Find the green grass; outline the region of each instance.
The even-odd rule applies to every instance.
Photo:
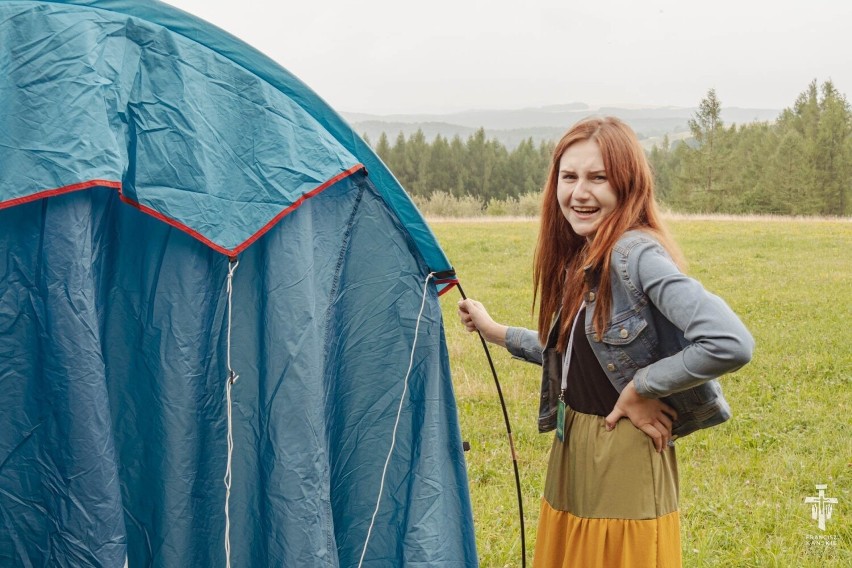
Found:
[[[772,220],[672,220],[669,225],[689,261],[688,272],[729,303],[753,333],[757,346],[753,363],[721,380],[735,417],[726,424],[691,435],[678,442],[684,567],[811,567],[852,566],[852,280],[852,223],[845,221]],[[473,448],[466,453],[480,562],[485,567],[520,566],[519,526],[511,459],[494,384],[477,337],[464,332],[456,315],[457,290],[441,297],[463,437]],[[430,224],[459,274],[465,293],[485,303],[494,318],[507,324],[533,327],[531,265],[538,225],[530,221],[439,221]],[[536,433],[539,368],[513,359],[502,348],[491,348],[512,422],[524,496],[528,562],[532,560],[540,500],[551,436]],[[824,534],[818,529],[803,498],[816,494],[815,483],[828,483],[828,496],[840,499]]]

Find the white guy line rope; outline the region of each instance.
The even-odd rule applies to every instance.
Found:
[[[227,463],[224,483],[226,488],[225,503],[225,534],[224,539],[226,563],[227,568],[231,568],[230,557],[230,528],[229,505],[232,477],[231,471],[233,450],[232,402],[231,391],[233,385],[239,377],[231,367],[231,339],[232,317],[232,282],[234,273],[239,263],[238,261],[230,261],[227,278],[227,327],[226,350],[226,361],[228,373],[226,384],[227,418]]]

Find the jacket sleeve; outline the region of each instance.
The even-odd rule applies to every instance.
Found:
[[[664,317],[683,332],[688,345],[679,352],[659,360],[637,371],[633,378],[637,392],[645,397],[657,398],[688,389],[729,372],[735,371],[751,360],[754,344],[752,336],[737,316],[721,298],[708,292],[699,282],[682,274],[659,243],[647,241],[634,248],[628,256],[628,275],[632,285],[642,292]]]
[[[511,327],[507,330],[506,339],[506,348],[513,357],[532,363],[542,365],[542,346],[539,340],[538,333],[532,330],[516,327]]]

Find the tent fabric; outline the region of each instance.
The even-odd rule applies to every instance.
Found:
[[[109,0],[32,1],[2,0],[0,70],[0,95],[6,106],[0,118],[0,161],[12,169],[0,190],[0,207],[37,192],[56,191],[101,179],[122,187],[125,198],[149,208],[183,230],[197,231],[212,246],[235,251],[289,206],[333,177],[361,165],[369,171],[379,193],[404,225],[430,269],[438,273],[452,272],[452,267],[425,221],[386,166],[332,108],[290,73],[254,49],[204,21],[157,1]],[[217,218],[227,218],[227,226],[221,226]]]
[[[413,345],[427,274],[451,268],[422,218],[383,165],[332,110],[294,78],[234,38],[181,12],[156,3],[0,1],[0,205],[0,416],[0,566],[224,566],[226,430],[227,276],[230,256],[239,255],[233,283],[232,366],[240,377],[233,387],[233,483],[229,500],[232,566],[357,566],[374,509]],[[428,284],[398,430],[364,566],[475,566],[477,562],[466,472],[436,284]]]

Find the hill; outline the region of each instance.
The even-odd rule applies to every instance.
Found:
[[[444,114],[409,114],[379,115],[359,113],[342,113],[357,132],[367,135],[374,144],[384,131],[391,142],[401,133],[408,137],[420,128],[429,142],[439,135],[450,139],[457,135],[464,140],[479,128],[484,128],[488,138],[495,138],[512,150],[521,140],[532,138],[535,142],[555,140],[572,124],[583,117],[591,115],[614,115],[629,123],[648,149],[668,133],[670,139],[683,138],[688,131],[688,121],[696,111],[697,107],[647,107],[615,106],[593,107],[582,102],[533,108],[498,110],[474,110]],[[731,107],[722,109],[722,117],[726,124],[741,124],[776,119],[780,111],[776,109],[746,108]]]

